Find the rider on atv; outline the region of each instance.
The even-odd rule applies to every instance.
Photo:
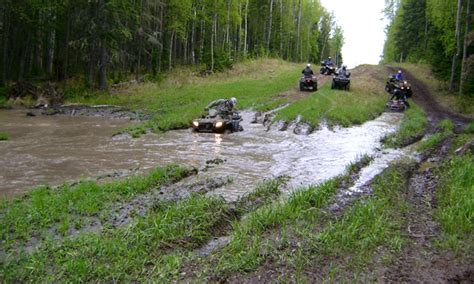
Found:
[[[346,78],[350,76],[350,72],[347,71],[347,67],[346,65],[342,65],[342,67],[337,70],[335,74],[337,76],[343,77]]]
[[[407,108],[411,107],[407,101],[407,97],[405,92],[397,88],[393,90],[392,95],[390,99],[391,100],[395,99],[403,102]]]
[[[332,66],[334,64],[331,57],[328,57],[328,59],[324,61],[324,64],[328,66]]]
[[[404,81],[404,77],[402,71],[403,70],[398,70],[397,74],[393,75],[393,78],[398,81]]]
[[[312,69],[311,68],[311,64],[308,63],[305,68],[304,70],[303,68],[302,74],[304,74],[304,77],[311,77],[314,73]]]
[[[213,109],[215,113],[224,117],[225,116],[232,114],[233,109],[237,103],[237,98],[233,97],[229,99],[220,99],[213,101],[207,105],[205,109],[209,111],[209,113],[213,112]]]

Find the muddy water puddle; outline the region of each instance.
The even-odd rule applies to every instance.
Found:
[[[10,141],[0,142],[0,197],[17,195],[34,187],[45,184],[57,185],[63,182],[118,171],[126,171],[138,167],[142,173],[153,167],[173,163],[205,168],[207,161],[218,158],[226,161],[218,165],[212,165],[206,170],[199,173],[201,177],[211,176],[228,178],[233,181],[215,191],[231,201],[255,188],[255,184],[268,178],[284,175],[291,177],[288,188],[292,189],[307,185],[319,183],[344,172],[347,165],[365,154],[385,155],[380,150],[380,139],[388,133],[395,131],[401,119],[401,114],[385,113],[376,119],[356,127],[329,129],[325,127],[308,135],[295,135],[291,128],[286,131],[268,130],[263,125],[250,123],[254,114],[250,112],[243,112],[243,132],[228,134],[193,133],[190,129],[173,131],[158,135],[148,134],[138,139],[111,139],[112,133],[129,124],[129,120],[83,117],[51,117],[45,116],[27,117],[24,110],[0,110],[0,132],[10,133]]]

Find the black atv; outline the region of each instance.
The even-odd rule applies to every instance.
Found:
[[[395,90],[399,90],[404,93],[407,98],[410,98],[413,94],[411,86],[406,80],[402,81],[397,80],[394,75],[390,76],[386,83],[385,87],[385,91],[386,91],[392,95]]]
[[[220,114],[215,110],[211,109],[208,114],[199,119],[193,120],[192,125],[194,131],[198,132],[219,133],[223,133],[227,131],[234,132],[243,131],[243,128],[240,124],[242,117],[236,112],[229,114]]]
[[[325,63],[327,62],[322,61],[321,64],[320,74],[327,75],[331,75],[335,73],[336,71],[336,66],[333,64],[329,65]]]
[[[300,80],[299,87],[300,85],[300,91],[308,90],[312,91],[316,91],[318,87],[317,79],[316,76],[312,75],[305,75],[301,77]]]
[[[337,89],[349,91],[350,89],[350,77],[351,73],[349,72],[345,72],[345,74],[341,73],[341,74],[336,73],[334,74],[331,86],[331,89]]]

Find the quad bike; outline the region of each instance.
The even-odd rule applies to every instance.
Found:
[[[333,64],[329,65],[322,61],[321,64],[320,74],[327,75],[331,75],[335,73],[336,71],[336,66]]]
[[[199,119],[193,120],[192,125],[194,131],[198,132],[219,133],[223,133],[227,131],[234,132],[243,131],[243,128],[240,124],[242,118],[239,113],[235,112],[229,114],[225,114],[219,113],[215,110],[211,109],[208,114]]]
[[[316,76],[312,75],[306,75],[301,77],[299,85],[300,86],[300,90],[303,91],[307,89],[308,90],[312,91],[316,91],[318,87],[317,79]]]
[[[413,94],[411,86],[406,80],[402,81],[397,80],[394,76],[390,76],[386,84],[385,89],[388,93],[393,94],[394,91],[398,89],[399,90],[403,92],[407,98],[411,97]]]
[[[350,91],[350,72],[346,72],[346,74],[340,74],[336,73],[334,74],[331,86],[331,89],[338,89]]]

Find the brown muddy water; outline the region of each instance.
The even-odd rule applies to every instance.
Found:
[[[263,125],[250,123],[254,114],[249,111],[243,112],[243,132],[228,134],[217,134],[195,133],[190,129],[173,131],[161,134],[148,134],[138,139],[123,137],[119,139],[112,139],[112,134],[132,122],[128,120],[88,117],[46,116],[26,117],[26,110],[0,110],[0,132],[8,132],[11,140],[0,142],[0,197],[10,197],[18,195],[40,185],[58,185],[62,183],[88,177],[95,177],[115,172],[125,172],[138,168],[141,173],[151,168],[172,163],[193,166],[204,169],[207,161],[218,158],[226,161],[199,173],[200,177],[225,177],[234,181],[218,189],[215,193],[220,194],[230,201],[255,188],[256,184],[268,178],[284,175],[291,177],[287,189],[292,190],[299,187],[319,183],[344,172],[347,165],[365,154],[377,156],[371,169],[366,169],[368,178],[381,171],[392,160],[399,156],[398,152],[380,150],[380,139],[388,133],[395,131],[403,115],[394,113],[385,113],[376,119],[355,127],[329,129],[325,126],[309,135],[295,135],[291,128],[286,131],[268,130]]]

